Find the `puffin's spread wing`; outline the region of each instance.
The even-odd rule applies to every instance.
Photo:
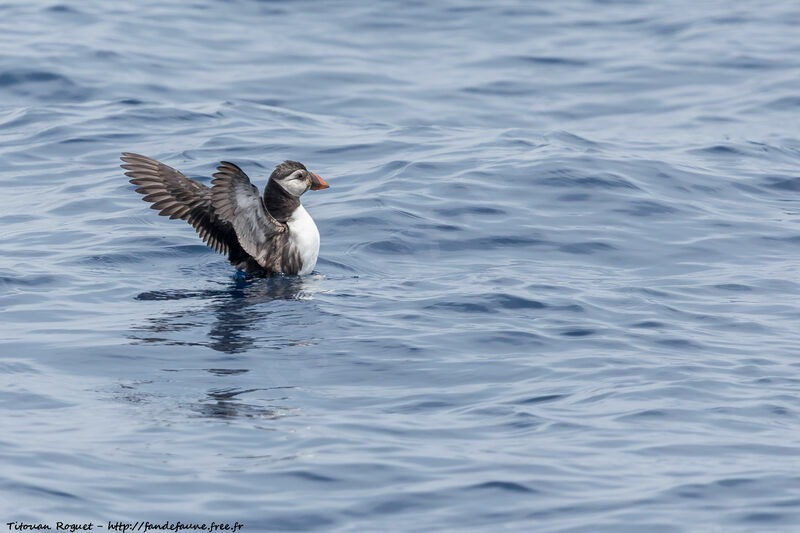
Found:
[[[151,208],[159,211],[159,215],[168,216],[172,219],[183,219],[190,223],[196,230],[204,242],[220,253],[228,254],[238,248],[235,231],[231,226],[216,216],[211,198],[211,188],[187,177],[179,171],[146,156],[125,152],[120,159],[126,163],[121,165],[126,170],[125,175],[131,177],[130,182],[140,187],[135,190],[144,195],[144,201],[153,202]]]
[[[233,226],[240,245],[249,254],[263,267],[280,271],[280,266],[271,264],[280,254],[280,240],[285,240],[288,233],[288,227],[271,216],[267,210],[257,188],[250,181],[247,175],[236,165],[223,161],[213,176],[211,194],[211,201],[218,216]]]

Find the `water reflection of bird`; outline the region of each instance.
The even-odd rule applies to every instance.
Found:
[[[273,387],[269,388],[237,389],[213,389],[207,392],[207,397],[194,407],[201,416],[212,418],[234,419],[241,418],[277,419],[287,415],[291,409],[281,405],[272,404],[266,406],[259,403],[244,401],[238,396],[254,393],[262,393],[266,391],[277,391],[293,389],[295,387]],[[286,399],[279,396],[272,401]]]
[[[151,291],[140,293],[135,299],[143,301],[176,300],[192,299],[203,303],[201,309],[196,307],[174,311],[148,319],[147,323],[135,329],[149,333],[145,335],[132,335],[133,339],[138,342],[178,345],[202,345],[218,351],[232,354],[246,351],[261,341],[275,347],[307,343],[307,339],[289,338],[287,328],[268,328],[269,338],[263,340],[249,333],[258,328],[262,328],[266,321],[276,319],[272,315],[277,312],[273,307],[261,305],[274,301],[310,299],[318,289],[317,279],[311,277],[274,276],[269,278],[246,280],[233,280],[224,289]],[[180,340],[174,339],[176,332],[208,328],[205,340],[194,335],[190,339]],[[209,313],[213,314],[213,321],[207,321]]]

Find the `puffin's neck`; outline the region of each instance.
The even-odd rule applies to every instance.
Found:
[[[276,219],[281,222],[286,222],[295,210],[301,205],[299,198],[290,194],[276,182],[270,179],[265,189],[264,196],[265,205],[269,213]]]

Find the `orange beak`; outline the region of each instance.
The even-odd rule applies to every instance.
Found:
[[[319,190],[329,188],[329,184],[322,178],[318,174],[311,172],[312,177],[312,181],[311,190]]]

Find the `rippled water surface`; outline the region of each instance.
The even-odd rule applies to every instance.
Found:
[[[30,522],[136,520],[241,521],[249,531],[796,531],[800,524],[800,308],[800,5],[794,2],[354,2],[10,2],[0,7],[0,519]],[[332,188],[303,197],[322,234],[320,261],[311,277],[236,280],[226,260],[204,246],[186,223],[155,216],[118,168],[120,151],[147,153],[206,183],[219,160],[235,161],[261,186],[282,159],[298,159],[327,179]]]

